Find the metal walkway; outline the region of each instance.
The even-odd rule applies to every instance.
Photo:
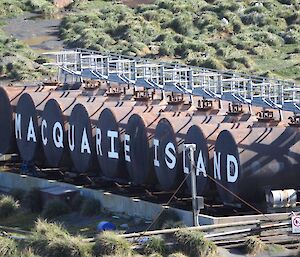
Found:
[[[56,62],[44,64],[58,67],[59,71],[58,76],[60,80],[71,76],[73,81],[86,79],[99,80],[105,80],[111,83],[120,84],[127,84],[148,89],[157,89],[169,92],[199,96],[209,99],[215,98],[259,106],[263,107],[289,111],[296,113],[300,113],[300,86],[298,87],[292,82],[267,78],[228,71],[222,71],[173,63],[167,63],[143,58],[131,57],[113,53],[102,52],[83,49],[78,49],[44,54],[56,57]]]

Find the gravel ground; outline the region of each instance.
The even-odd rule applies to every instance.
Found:
[[[35,14],[28,13],[26,15],[11,19],[7,20],[7,24],[3,28],[6,33],[11,35],[23,41],[27,44],[33,49],[41,53],[47,51],[54,51],[63,49],[63,44],[60,40],[58,36],[58,27],[61,21],[61,16],[49,19],[42,19],[39,15]]]

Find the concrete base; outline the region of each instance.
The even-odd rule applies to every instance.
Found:
[[[119,213],[128,215],[132,217],[138,217],[147,220],[154,220],[161,211],[163,207],[159,204],[144,201],[139,199],[112,194],[103,190],[99,190],[89,189],[55,181],[26,176],[27,175],[21,175],[5,172],[0,172],[0,190],[7,192],[14,188],[20,188],[25,190],[29,190],[33,188],[39,188],[44,189],[53,186],[59,186],[73,190],[75,189],[79,191],[81,195],[99,200],[105,209],[114,213]],[[260,215],[247,215],[239,216],[217,217],[201,214],[199,216],[199,223],[203,225],[220,224],[237,222],[255,220],[285,220],[290,218],[290,211],[288,212],[276,213]],[[193,219],[192,212],[173,208],[169,208],[178,214],[182,221],[187,226],[193,226]]]
[[[20,188],[28,191],[33,188],[42,188],[40,189],[48,188],[52,186],[60,186],[74,190],[74,189],[79,190],[81,195],[99,200],[104,208],[109,211],[116,213],[122,213],[128,215],[132,217],[138,217],[147,220],[154,220],[161,211],[163,207],[161,205],[144,201],[142,200],[113,194],[100,190],[89,189],[55,181],[37,178],[24,175],[20,175],[12,173],[4,172],[0,172],[0,190],[7,192],[14,188]],[[188,226],[192,226],[193,222],[192,212],[173,208],[170,208],[170,210],[174,210],[180,217],[183,223]]]
[[[225,224],[228,223],[240,222],[243,222],[255,220],[266,221],[270,220],[274,221],[278,220],[279,221],[286,220],[290,219],[291,213],[285,213],[280,213],[267,214],[249,215],[234,216],[222,217],[215,217],[207,215],[201,214],[203,215],[199,215],[199,223],[202,225]]]

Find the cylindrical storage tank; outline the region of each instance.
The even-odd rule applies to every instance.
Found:
[[[125,159],[128,159],[128,139],[125,135],[125,130],[128,120],[132,114],[137,113],[158,113],[165,107],[155,106],[134,106],[136,107],[116,108],[104,109],[101,113],[98,120],[97,125],[97,129],[96,146],[98,161],[104,176],[108,178],[119,178],[126,177],[127,175]]]
[[[101,173],[99,167],[96,156],[96,127],[95,123],[96,123],[101,112],[104,108],[109,107],[115,107],[120,106],[127,105],[127,102],[123,103],[124,102],[114,101],[103,96],[99,96],[95,97],[78,97],[74,106],[72,106],[72,110],[69,116],[68,121],[67,138],[68,136],[68,144],[72,161],[74,168],[77,173],[95,172],[99,175]],[[129,107],[134,103],[128,103]]]
[[[234,194],[246,201],[255,204],[260,204],[264,202],[265,198],[265,192],[270,190],[299,189],[300,171],[300,137],[299,128],[258,128],[234,130],[225,130],[220,133],[216,142],[214,158],[214,177],[222,186],[216,185],[220,198],[224,204],[235,205],[241,205],[241,202]],[[227,190],[232,192],[231,194]]]
[[[0,87],[0,133],[0,154],[4,154],[15,153],[19,150],[17,150],[15,135],[14,124],[14,116],[13,114],[18,101],[22,94],[26,92],[33,92],[43,90],[45,91],[51,89],[46,87],[18,87],[14,86],[12,87]]]
[[[209,153],[207,141],[206,137],[207,133],[202,133],[206,126],[206,131],[213,127],[209,125],[200,125],[201,127],[194,125],[189,128],[185,137],[184,144],[195,144],[196,148],[194,152],[194,156],[196,173],[196,179],[197,195],[202,195],[202,196],[206,194],[208,190],[208,180],[207,175],[210,171],[209,158]],[[184,147],[183,158],[183,172],[187,177],[186,183],[190,192],[191,192],[191,176],[189,175],[191,170],[191,164],[189,154],[190,153],[188,149]]]
[[[52,94],[50,93],[40,93],[30,94],[26,93],[21,96],[16,107],[15,120],[15,132],[16,140],[20,155],[23,161],[28,161],[41,160],[43,156],[42,151],[40,128],[40,119],[38,119],[38,107],[42,108],[44,104],[50,96]]]
[[[52,167],[59,167],[64,166],[72,164],[71,163],[68,144],[67,139],[67,120],[71,112],[73,104],[74,106],[77,98],[81,91],[73,91],[58,98],[48,100],[44,108],[42,115],[41,132],[43,149],[45,154],[46,160],[48,165]]]
[[[252,125],[252,123],[243,122],[245,123],[232,123],[202,124],[196,123],[196,125],[192,125],[187,132],[185,138],[185,144],[196,144],[196,149],[194,155],[196,167],[196,177],[197,195],[204,195],[211,194],[212,189],[211,185],[214,183],[206,175],[213,176],[213,160],[215,143],[218,135],[222,130],[227,129],[237,129],[246,128]],[[191,191],[191,180],[189,174],[190,170],[190,159],[188,155],[189,151],[187,150],[183,152],[183,171],[185,176],[189,176],[186,182],[190,193]]]
[[[162,119],[157,126],[154,137],[154,164],[157,177],[160,184],[163,190],[168,190],[175,189],[177,185],[181,182],[183,175],[183,162],[187,160],[183,159],[184,141],[189,128],[193,125],[204,126],[210,126],[206,124],[215,124],[215,126],[224,120],[224,116],[217,116],[190,116],[178,118],[174,117],[166,119]],[[220,123],[220,126],[231,127],[239,126],[239,124],[229,123],[223,122],[225,123]],[[199,192],[201,192],[201,188],[199,186]]]
[[[192,124],[192,117],[184,117],[180,118],[176,118],[170,119],[162,118],[159,122],[155,130],[153,141],[154,159],[153,157],[155,172],[159,183],[162,190],[166,191],[173,190],[179,185],[182,180],[183,176],[182,167],[182,158],[181,154],[183,150],[183,142],[184,134],[181,134],[181,130],[187,130]]]
[[[69,125],[68,132],[68,142],[71,156],[74,167],[77,173],[84,173],[88,172],[91,168],[95,168],[94,167],[95,162],[93,161],[95,152],[94,151],[95,148],[94,139],[91,122],[87,111],[83,104],[76,104],[72,110],[71,114],[68,120]]]
[[[130,116],[126,126],[125,139],[126,137],[126,152],[124,152],[127,169],[131,180],[134,184],[139,185],[150,184],[155,183],[156,179],[156,175],[154,170],[153,159],[153,137],[157,124],[162,117],[169,117],[173,115],[173,113],[165,112],[158,113],[154,113],[150,113],[142,114],[136,113]]]

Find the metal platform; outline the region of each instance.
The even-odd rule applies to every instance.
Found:
[[[300,113],[300,87],[293,82],[249,75],[230,71],[222,71],[173,63],[167,63],[143,58],[131,57],[113,53],[95,51],[83,49],[78,49],[74,50],[67,50],[59,52],[45,53],[46,55],[55,56],[56,62],[44,64],[58,67],[58,79],[65,82],[70,76],[73,81],[81,81],[85,79],[98,80],[104,80],[117,85],[127,84],[137,87],[143,87],[149,89],[157,89],[176,93],[201,96],[207,99],[220,99],[249,104],[262,107],[290,111],[296,113]]]

